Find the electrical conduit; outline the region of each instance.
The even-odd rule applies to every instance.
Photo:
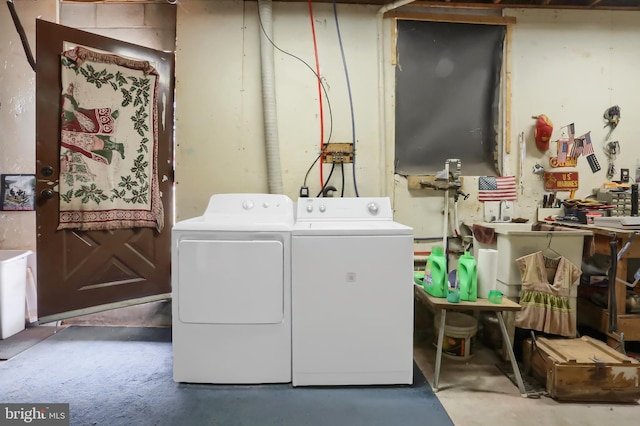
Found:
[[[316,36],[312,0],[308,0],[309,13],[314,49],[318,90],[319,107],[320,129],[320,152],[322,152],[324,148],[324,131],[323,108],[322,86],[320,70]],[[321,189],[324,185],[323,170],[323,159],[321,156],[319,167],[319,174]]]
[[[272,0],[259,0],[258,5],[264,31],[260,37],[261,66],[263,106],[267,169],[268,189],[271,194],[281,194],[284,192],[283,187],[280,161],[275,89],[274,54],[274,49],[269,39],[273,40]]]

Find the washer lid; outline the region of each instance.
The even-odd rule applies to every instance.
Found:
[[[337,221],[333,222],[299,222],[293,227],[292,236],[301,235],[400,235],[412,235],[413,229],[405,225],[392,221],[379,221],[375,222],[371,221]]]

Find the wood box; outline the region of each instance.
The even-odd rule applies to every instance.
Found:
[[[525,340],[523,355],[525,372],[545,383],[547,391],[552,398],[559,400],[605,402],[633,402],[640,399],[640,362],[622,354],[598,340],[584,336],[578,339],[549,339],[542,337],[536,338],[536,344],[532,345],[532,339]]]

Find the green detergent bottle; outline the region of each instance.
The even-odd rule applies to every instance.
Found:
[[[477,301],[477,264],[475,258],[467,251],[458,259],[458,278],[460,285],[460,301]]]
[[[448,284],[447,283],[447,272],[446,259],[442,247],[437,246],[432,248],[432,252],[427,259],[423,284],[423,287],[426,292],[435,297],[443,298],[447,297]]]

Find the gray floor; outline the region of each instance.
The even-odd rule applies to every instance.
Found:
[[[292,426],[307,425],[452,425],[450,418],[417,368],[414,386],[325,388],[293,388],[290,384],[257,386],[228,386],[177,384],[172,381],[172,361],[170,328],[147,327],[71,326],[0,365],[1,403],[24,402],[70,403],[72,425],[288,425]],[[255,361],[260,362],[258,352]]]
[[[536,399],[526,399],[521,397],[517,388],[495,365],[501,362],[494,351],[480,345],[475,355],[468,361],[458,361],[444,358],[440,380],[440,390],[436,395],[455,425],[460,426],[483,426],[488,425],[503,426],[553,426],[574,425],[599,426],[611,424],[620,425],[634,425],[639,424],[637,417],[640,412],[638,404],[561,403],[547,397]],[[143,325],[157,326],[170,323],[170,303],[157,302],[150,304],[65,321],[64,324]],[[428,381],[433,382],[435,352],[433,341],[431,318],[416,304],[416,327],[421,328],[416,333],[414,359]],[[429,425],[428,420],[421,424]]]

